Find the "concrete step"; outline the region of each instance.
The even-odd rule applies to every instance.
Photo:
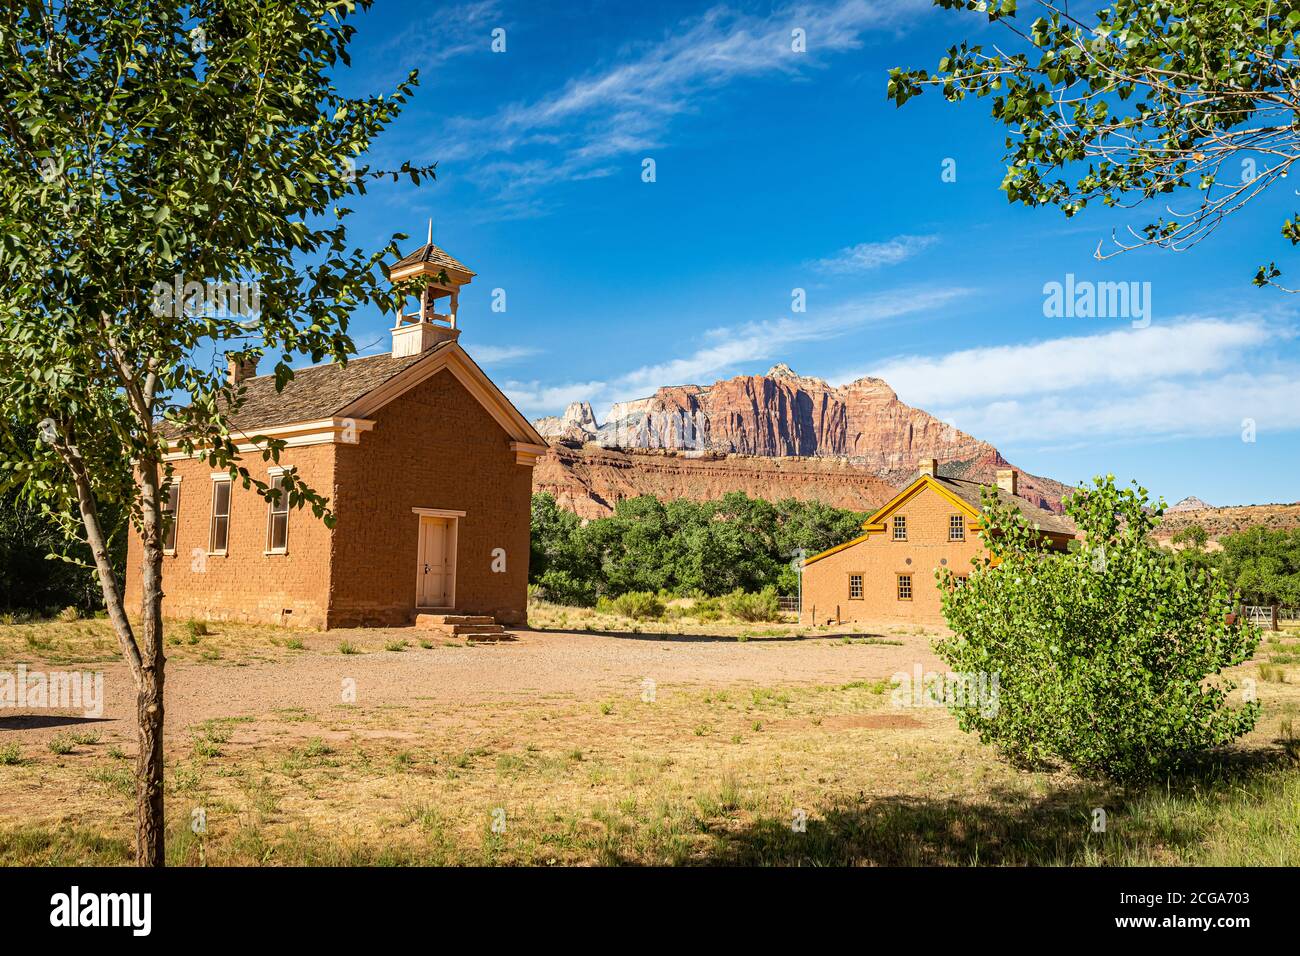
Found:
[[[417,612],[414,617],[414,625],[417,629],[433,631],[449,638],[460,638],[474,643],[506,641],[515,639],[491,616],[463,614],[437,611],[439,612]]]
[[[450,613],[432,613],[418,612],[415,616],[415,625],[419,628],[427,628],[440,629],[461,626],[495,626],[494,617],[482,615],[465,615]]]

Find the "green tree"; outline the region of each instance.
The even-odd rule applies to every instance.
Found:
[[[789,594],[798,584],[792,565],[794,549],[802,548],[810,554],[838,545],[859,533],[867,514],[789,499],[773,504],[735,491],[715,501],[697,502],[681,498],[663,502],[650,495],[620,500],[612,515],[586,522],[558,506],[553,496],[542,492],[534,496],[531,579],[554,601],[593,604],[598,597],[665,590],[679,594],[726,595],[737,589],[754,593],[770,586]]]
[[[1220,542],[1223,548],[1222,563],[1228,582],[1235,588],[1243,604],[1300,606],[1300,530],[1274,530],[1259,526],[1253,526],[1241,532],[1224,536]]]
[[[348,64],[349,16],[369,3],[316,0],[52,0],[0,6],[0,395],[6,420],[38,434],[37,441],[6,441],[4,480],[50,508],[93,557],[106,607],[137,689],[137,862],[160,866],[164,858],[163,770],[164,656],[162,625],[162,504],[170,483],[167,452],[197,454],[263,495],[276,495],[244,465],[228,424],[243,397],[222,375],[221,354],[274,356],[277,385],[284,386],[297,356],[344,361],[354,347],[346,333],[349,313],[365,303],[387,304],[378,265],[396,246],[369,253],[348,246],[344,200],[378,173],[356,164],[413,91],[414,73],[391,95],[350,99],[335,90],[331,73]],[[142,604],[137,622],[128,618],[105,529],[105,513],[123,508],[142,544]],[[330,519],[326,500],[289,473],[286,490],[291,504]],[[276,460],[283,443],[266,441],[260,459]],[[431,170],[402,168],[417,183]]]
[[[959,587],[946,567],[938,572],[944,613],[953,635],[936,643],[939,655],[958,673],[999,680],[995,706],[972,696],[949,701],[961,727],[1021,765],[1062,761],[1083,775],[1138,781],[1175,768],[1201,750],[1231,742],[1254,727],[1260,705],[1228,706],[1226,696],[1233,683],[1212,677],[1250,657],[1259,641],[1259,630],[1232,618],[1229,588],[1221,575],[1175,562],[1147,541],[1163,507],[1149,508],[1144,488],[1118,490],[1111,475],[1070,495],[1066,509],[1084,535],[1083,546],[1067,553],[1045,550],[1021,514],[989,494],[984,501],[983,533],[992,560],[974,565],[966,583]]]
[[[1006,174],[1001,186],[1010,201],[1033,207],[1051,205],[1071,217],[1093,203],[1130,208],[1154,201],[1161,212],[1104,251],[1099,242],[1097,259],[1147,245],[1183,251],[1212,233],[1223,220],[1284,180],[1300,155],[1300,68],[1296,40],[1300,12],[1294,4],[1262,0],[1239,0],[1227,5],[1188,0],[1115,0],[1088,14],[1048,0],[1035,0],[1022,13],[1016,0],[935,0],[935,6],[966,11],[1001,30],[993,43],[962,42],[949,48],[935,70],[896,68],[890,71],[887,94],[899,105],[932,86],[951,102],[971,96],[992,98],[992,117],[1006,127]],[[1300,213],[1282,221],[1281,233],[1293,245],[1300,241]],[[1272,284],[1281,271],[1271,262],[1257,269],[1256,285]],[[1172,193],[1191,193],[1187,208],[1166,213]]]

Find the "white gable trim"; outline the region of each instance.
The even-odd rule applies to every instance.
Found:
[[[547,448],[547,442],[455,341],[432,350],[427,358],[415,363],[375,389],[340,410],[337,414],[341,417],[371,418],[387,404],[444,369],[451,372],[509,435],[514,442]]]
[[[241,454],[263,450],[266,442],[253,440],[260,438],[283,440],[285,447],[299,447],[309,445],[333,443],[340,444],[356,444],[360,439],[360,433],[374,429],[374,420],[334,417],[333,418],[244,431],[236,429],[231,429],[231,435],[235,437],[237,451]],[[175,461],[191,458],[201,458],[206,456],[205,444],[197,442],[195,451],[189,454],[178,450],[167,452],[163,457],[163,461]]]

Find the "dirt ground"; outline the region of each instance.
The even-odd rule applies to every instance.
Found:
[[[906,625],[806,631],[792,625],[621,622],[551,610],[552,630],[518,630],[507,643],[474,645],[411,629],[310,632],[238,625],[168,626],[167,731],[168,861],[174,864],[711,864],[1258,863],[1300,865],[1300,774],[1280,763],[1294,743],[1300,641],[1289,635],[1270,644],[1241,673],[1257,677],[1265,716],[1239,746],[1247,771],[1138,794],[1079,780],[1066,771],[1018,771],[966,733],[942,707],[896,707],[890,693],[893,674],[944,670],[930,649],[934,634]],[[0,710],[0,864],[123,864],[131,858],[135,738],[132,685],[105,620],[0,625],[0,673],[26,667],[103,672],[105,704],[102,716]],[[1088,823],[1098,805],[1110,812],[1110,832],[1098,837]]]

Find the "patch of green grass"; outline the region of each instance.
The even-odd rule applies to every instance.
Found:
[[[88,746],[97,745],[100,741],[100,734],[88,731],[80,731],[71,734],[71,739],[74,744]]]
[[[396,640],[386,643],[385,648],[387,651],[394,652],[401,652],[406,650],[409,645],[406,640]]]
[[[434,649],[435,646],[433,642],[427,639],[421,639],[419,642],[419,646],[423,649]]]
[[[359,649],[349,641],[344,640],[339,643],[339,652],[344,655],[352,655],[360,653]]]
[[[303,650],[305,646],[303,639],[296,637],[290,637],[285,642],[285,648],[292,650]]]
[[[1261,680],[1274,683],[1287,683],[1287,674],[1285,668],[1272,664],[1262,662],[1259,666],[1259,675]]]
[[[24,641],[29,650],[36,651],[43,651],[51,649],[54,644],[53,638],[39,633],[39,632],[32,631],[24,634]]]
[[[0,765],[9,766],[15,766],[20,765],[24,762],[17,744],[8,744],[0,748]]]
[[[191,639],[191,643],[197,643],[197,639],[210,633],[208,625],[206,621],[198,619],[188,619],[185,624],[185,628],[186,632]]]
[[[71,739],[62,735],[53,738],[48,742],[47,746],[50,751],[56,755],[67,755],[73,752],[74,745]]]

